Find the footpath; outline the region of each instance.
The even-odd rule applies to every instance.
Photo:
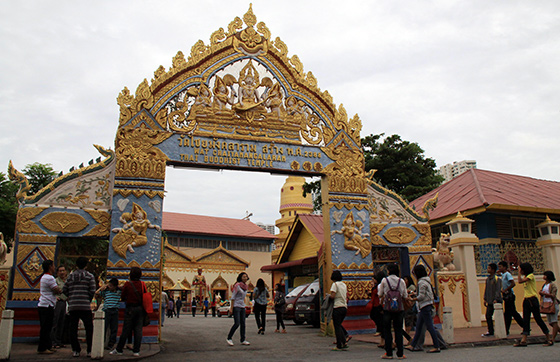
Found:
[[[512,345],[521,338],[521,329],[516,325],[512,325],[510,337],[504,339],[500,339],[491,337],[481,337],[487,331],[486,327],[458,328],[454,330],[454,342],[449,345],[450,348],[484,347],[487,346],[505,346]],[[36,353],[37,345],[28,343],[14,343],[12,346],[11,356],[9,361],[78,361],[86,358],[85,350],[82,350],[81,356],[77,358],[72,357],[71,349],[69,345],[50,355],[40,355]],[[132,351],[125,349],[123,355],[110,355],[108,350],[105,351],[103,361],[130,361],[153,357],[162,351],[162,346],[159,344],[143,344],[140,353],[140,357],[132,356]],[[528,338],[528,344],[540,344],[544,343],[544,337],[538,326],[533,322],[530,329],[534,335]],[[380,338],[371,334],[353,335],[352,343],[358,342],[379,344]],[[427,333],[425,342],[429,345],[432,343],[429,333]],[[312,333],[316,334],[317,329],[311,329]],[[86,346],[82,343],[83,348]]]

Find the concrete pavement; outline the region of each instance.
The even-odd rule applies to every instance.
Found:
[[[166,319],[162,344],[146,344],[142,345],[140,358],[132,356],[132,352],[126,350],[122,356],[112,356],[106,351],[104,360],[110,361],[147,359],[162,362],[167,361],[204,360],[217,353],[221,359],[232,360],[241,359],[246,360],[287,360],[294,361],[337,360],[335,352],[331,352],[333,338],[321,336],[320,330],[306,325],[297,326],[291,322],[287,322],[287,334],[274,334],[275,324],[274,316],[267,315],[267,331],[264,336],[258,335],[254,315],[247,318],[247,339],[251,342],[251,346],[241,346],[239,342],[239,329],[234,337],[235,347],[228,347],[225,341],[227,333],[234,320],[230,318],[217,318],[198,316],[194,318],[186,315],[181,318]],[[469,349],[473,347],[496,346],[508,354],[529,353],[525,350],[530,349],[536,353],[545,353],[541,361],[547,361],[547,354],[543,351],[556,352],[559,347],[556,345],[550,348],[540,347],[544,339],[538,327],[534,325],[531,330],[537,335],[529,337],[529,342],[536,345],[521,349],[509,346],[519,339],[521,329],[515,324],[511,330],[511,337],[504,339],[481,337],[486,331],[486,327],[455,329],[455,342],[450,349],[459,352],[461,348]],[[36,344],[14,343],[12,349],[10,361],[78,361],[85,358],[85,344],[80,358],[73,358],[69,346],[51,355],[37,355]],[[379,343],[379,338],[372,335],[355,335],[350,343],[350,351],[342,352],[344,359],[362,360],[362,356],[377,357],[384,352],[372,346],[373,343]],[[423,360],[425,354],[405,351],[409,358]],[[445,356],[449,356],[450,350],[443,352],[432,359],[440,359]],[[432,343],[428,334],[426,335],[426,344]]]

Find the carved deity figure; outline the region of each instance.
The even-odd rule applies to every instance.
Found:
[[[131,254],[135,252],[134,247],[142,246],[147,244],[147,239],[146,232],[148,228],[153,228],[159,231],[161,229],[158,225],[154,225],[147,219],[147,214],[142,207],[135,203],[133,203],[132,213],[123,213],[120,218],[120,221],[125,225],[121,228],[115,228],[111,231],[117,233],[112,242],[112,247],[119,256],[126,258],[127,249]]]
[[[234,92],[232,91],[230,97],[230,91],[227,87],[226,82],[221,77],[217,76],[213,90],[214,95],[214,99],[213,101],[214,107],[218,109],[219,111],[223,111],[227,109],[226,107],[228,104],[233,105]]]
[[[212,105],[212,100],[211,93],[209,89],[205,84],[201,84],[198,89],[198,94],[197,94],[195,102],[193,106],[196,108],[196,113],[207,113],[209,109]]]
[[[371,251],[371,242],[366,238],[370,235],[366,233],[361,233],[365,225],[359,220],[355,223],[354,218],[352,211],[344,219],[342,228],[339,230],[333,230],[331,234],[340,234],[344,235],[345,240],[344,247],[349,250],[354,250],[356,251],[355,255],[361,254],[362,258],[365,258]]]
[[[259,94],[257,89],[260,85],[258,73],[250,61],[241,71],[238,82],[239,86],[239,97],[238,104],[235,105],[234,109],[241,111],[247,111],[255,109],[263,103],[259,96]]]
[[[270,90],[265,93],[264,106],[268,108],[270,113],[276,113],[276,115],[279,119],[281,117],[283,93],[279,83],[275,83],[270,89]]]
[[[450,241],[449,234],[445,234],[441,233],[439,241],[437,247],[432,249],[434,264],[439,270],[446,271],[454,271],[456,268],[453,262],[454,256],[453,251],[450,250],[449,245]]]

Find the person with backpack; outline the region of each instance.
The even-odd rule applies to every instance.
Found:
[[[405,281],[399,277],[400,273],[399,266],[395,263],[387,265],[388,276],[382,280],[378,288],[378,294],[383,303],[383,318],[385,346],[386,353],[381,357],[384,359],[393,359],[393,338],[391,332],[391,323],[395,332],[395,341],[397,348],[397,358],[402,359],[407,358],[404,356],[403,335],[403,329],[404,307],[403,300],[408,297]]]
[[[425,325],[432,338],[434,348],[426,352],[431,353],[440,353],[440,346],[438,336],[433,324],[432,312],[434,307],[435,294],[425,268],[423,265],[416,265],[413,270],[413,272],[417,279],[417,294],[413,293],[411,295],[413,300],[418,303],[418,311],[419,309],[416,325],[416,330],[418,331],[422,330],[423,326]],[[413,346],[418,346],[418,344],[421,333],[415,333],[414,338],[411,344]]]

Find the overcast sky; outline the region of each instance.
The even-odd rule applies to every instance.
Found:
[[[560,170],[558,166],[560,125],[560,1],[450,1],[352,1],[252,1],[257,20],[266,23],[274,38],[279,37],[287,44],[290,56],[297,53],[306,71],[312,71],[321,89],[329,91],[337,105],[342,103],[350,116],[358,113],[363,123],[362,136],[379,133],[398,134],[404,139],[418,143],[439,166],[466,159],[476,160],[479,168],[560,182]],[[125,85],[133,92],[144,78],[152,79],[154,71],[161,65],[168,68],[178,50],[188,55],[193,44],[201,38],[207,45],[211,34],[248,10],[249,2],[232,0],[214,1],[2,1],[0,9],[0,171],[6,173],[9,160],[20,170],[32,162],[50,163],[59,172],[99,156],[92,144],[113,148],[119,113],[116,97]],[[250,211],[254,222],[273,223],[278,217],[280,188],[286,177],[258,173],[194,171],[168,168],[164,210],[207,215],[240,218]]]

